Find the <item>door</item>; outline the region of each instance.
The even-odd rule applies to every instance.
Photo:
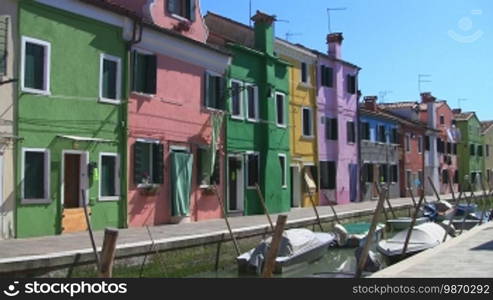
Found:
[[[352,202],[356,202],[357,200],[357,194],[358,176],[358,165],[356,164],[349,164],[350,184],[350,201]]]
[[[243,161],[241,156],[229,156],[228,159],[228,207],[229,211],[243,211],[244,207],[244,193],[243,189],[244,185],[243,178]]]
[[[87,224],[83,206],[82,195],[83,191],[83,187],[82,183],[83,179],[83,165],[82,154],[65,153],[63,159],[63,203],[62,226],[62,232],[67,233],[78,232],[87,230]]]
[[[171,154],[171,183],[172,205],[172,215],[176,217],[182,217],[189,216],[190,213],[189,208],[190,197],[191,193],[193,161],[193,155],[184,151],[177,151],[173,150]]]
[[[300,207],[301,201],[301,179],[300,168],[297,166],[292,166],[291,168],[292,188],[292,197],[291,206],[294,207]]]

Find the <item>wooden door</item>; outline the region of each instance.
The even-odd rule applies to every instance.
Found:
[[[81,154],[65,154],[64,159],[64,206],[62,218],[62,229],[63,233],[79,232],[87,230],[87,224],[83,208],[81,205]]]

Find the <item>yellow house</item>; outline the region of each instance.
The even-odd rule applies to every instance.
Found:
[[[316,121],[316,88],[317,84],[316,69],[317,56],[308,49],[277,38],[276,43],[276,51],[279,56],[291,64],[289,68],[290,76],[290,100],[289,107],[290,141],[290,147],[292,162],[290,170],[292,181],[292,207],[303,207],[312,205],[312,200],[315,205],[319,205],[318,190],[318,179],[319,175],[318,166]]]

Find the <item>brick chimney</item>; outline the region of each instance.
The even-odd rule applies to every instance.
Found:
[[[422,103],[426,103],[435,102],[436,100],[436,98],[432,96],[433,95],[429,92],[423,92],[425,93],[421,93],[421,99]]]
[[[257,10],[257,13],[251,18],[254,22],[255,42],[255,48],[270,55],[274,55],[274,27],[273,25],[276,20],[276,16],[266,14]]]
[[[458,114],[462,113],[462,109],[458,108],[459,109],[454,109],[452,110],[454,114]]]
[[[377,111],[377,103],[378,97],[376,96],[365,96],[364,99],[364,108],[368,110],[375,111]]]
[[[344,39],[342,33],[331,33],[327,35],[328,52],[329,56],[339,59],[342,57],[341,50],[341,46]]]

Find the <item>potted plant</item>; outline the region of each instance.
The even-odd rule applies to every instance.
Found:
[[[141,192],[142,193],[146,195],[154,195],[158,192],[159,188],[159,185],[155,184],[153,184],[150,176],[146,173],[143,177],[141,183],[137,185],[137,187]]]

